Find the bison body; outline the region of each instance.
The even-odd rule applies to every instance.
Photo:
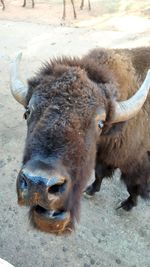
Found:
[[[150,48],[138,48],[129,50],[125,49],[95,49],[82,58],[70,58],[66,57],[55,59],[44,65],[37,75],[28,81],[28,87],[23,93],[18,93],[19,89],[12,89],[15,98],[26,107],[25,117],[27,121],[28,129],[22,167],[17,180],[18,203],[22,205],[27,205],[31,206],[30,215],[31,221],[34,226],[47,232],[62,233],[69,231],[73,228],[75,218],[78,219],[79,208],[81,196],[93,169],[95,167],[96,178],[93,184],[86,190],[88,194],[92,195],[99,190],[103,177],[111,176],[116,168],[120,168],[122,179],[126,185],[130,197],[121,204],[124,209],[129,210],[136,205],[138,195],[145,196],[149,195],[150,165],[150,93],[140,109],[134,116],[130,114],[131,104],[126,112],[123,102],[118,106],[118,101],[123,101],[131,98],[141,85],[150,66]],[[118,107],[122,115],[116,115]],[[12,84],[16,80],[12,78]]]
[[[117,129],[120,125],[113,125],[103,130],[97,146],[96,169],[96,179],[92,186],[87,189],[87,193],[91,195],[100,190],[101,180],[105,177],[111,176],[116,168],[120,169],[122,173],[121,177],[126,185],[130,195],[128,199],[124,202],[122,204],[125,209],[129,210],[136,204],[138,195],[145,197],[149,196],[150,168],[150,121],[149,117],[150,109],[150,95],[149,93],[146,103],[138,114],[138,115],[121,126],[121,130]],[[99,52],[102,61],[101,64],[108,67],[118,85],[118,94],[119,99],[124,100],[131,96],[142,81],[143,80],[150,65],[149,48],[140,48],[138,49],[109,51],[102,56],[103,52],[101,51],[95,51],[91,53],[91,56],[95,58],[95,62]]]

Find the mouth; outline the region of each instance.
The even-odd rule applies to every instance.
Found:
[[[30,221],[32,226],[42,231],[49,233],[61,235],[62,234],[71,233],[73,229],[73,224],[71,221],[71,219],[70,212],[61,210],[48,210],[44,208],[39,205],[35,206],[33,206],[30,210],[29,215]]]
[[[38,205],[37,204],[34,209],[37,214],[48,220],[50,219],[51,220],[64,220],[66,216],[66,213],[68,212],[63,211],[47,210],[44,208]]]

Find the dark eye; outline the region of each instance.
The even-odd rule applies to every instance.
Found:
[[[98,124],[98,126],[101,130],[104,126],[104,122],[103,121],[99,121]]]
[[[27,107],[25,112],[23,116],[25,120],[27,120],[30,114],[30,109]]]

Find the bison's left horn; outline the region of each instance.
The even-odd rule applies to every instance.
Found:
[[[125,101],[120,102],[116,102],[115,113],[114,120],[113,118],[113,123],[121,122],[126,121],[132,118],[139,112],[143,105],[146,100],[147,96],[149,92],[150,86],[150,70],[148,70],[146,77],[144,81],[138,91],[129,99]]]
[[[19,53],[13,61],[11,62],[10,67],[10,86],[12,94],[17,101],[21,104],[25,106],[25,101],[28,89],[27,88],[20,80],[19,77],[19,71],[18,67],[22,56],[22,53]]]

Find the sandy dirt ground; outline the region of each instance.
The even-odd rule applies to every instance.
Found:
[[[122,210],[115,211],[118,204],[128,196],[126,190],[119,180],[119,170],[112,180],[104,180],[101,191],[92,199],[82,199],[80,224],[76,225],[76,231],[71,236],[63,237],[57,237],[30,229],[27,213],[28,209],[18,207],[15,189],[15,181],[21,162],[26,132],[26,126],[23,117],[23,109],[11,96],[9,86],[9,63],[17,51],[23,51],[23,56],[21,67],[21,74],[24,81],[34,73],[45,59],[63,54],[68,55],[77,55],[81,56],[94,47],[127,47],[146,46],[150,45],[150,9],[138,9],[134,12],[125,12],[122,6],[119,14],[105,13],[104,6],[100,5],[100,1],[92,1],[92,12],[88,12],[87,5],[83,11],[79,11],[79,2],[77,2],[78,19],[74,22],[71,5],[67,5],[67,22],[61,21],[62,9],[61,1],[36,1],[35,10],[31,8],[30,0],[26,9],[20,7],[21,1],[11,0],[6,0],[6,9],[3,13],[0,9],[0,257],[8,261],[16,267],[88,267],[92,266],[107,267],[150,267],[150,202],[145,202],[140,199],[138,206],[128,213]],[[141,1],[144,5],[149,1]],[[110,1],[104,1],[107,5]]]

